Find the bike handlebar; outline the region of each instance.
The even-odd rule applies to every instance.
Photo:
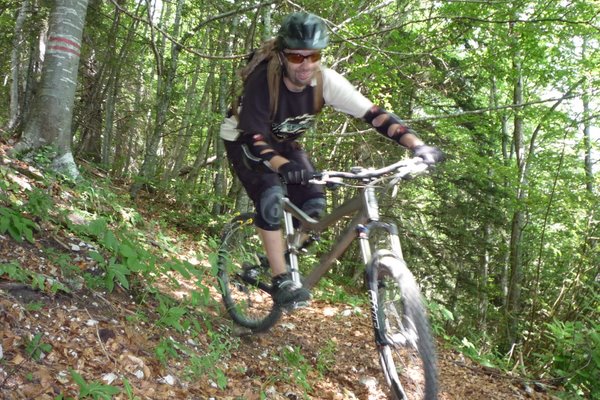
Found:
[[[394,176],[399,179],[408,179],[426,173],[432,165],[425,163],[423,159],[418,156],[413,158],[399,161],[390,165],[377,169],[358,167],[354,167],[351,172],[345,171],[322,171],[314,174],[315,183],[321,183],[331,181],[331,178],[340,178],[358,180],[365,180],[370,181],[388,174],[394,172]]]

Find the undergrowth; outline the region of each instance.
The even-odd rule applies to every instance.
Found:
[[[25,188],[0,178],[0,234],[8,234],[15,242],[37,245],[56,269],[54,275],[41,273],[14,261],[0,261],[0,277],[27,285],[33,289],[52,295],[60,291],[67,293],[85,290],[109,294],[116,290],[130,293],[135,299],[138,311],[127,319],[132,326],[144,321],[166,337],[154,350],[155,359],[167,367],[172,363],[183,364],[185,373],[179,378],[190,381],[206,376],[220,388],[227,387],[227,377],[219,365],[229,358],[232,350],[237,347],[237,339],[229,334],[214,327],[210,320],[210,310],[219,308],[210,291],[212,279],[210,266],[202,263],[214,249],[215,241],[201,232],[191,239],[183,232],[169,230],[170,222],[155,214],[142,215],[129,198],[114,191],[109,181],[84,180],[72,185],[55,177],[37,183],[37,187]],[[108,399],[122,392],[130,399],[135,398],[132,384],[122,375],[119,386],[86,380],[82,374],[72,370],[69,376],[79,389],[79,398]],[[39,333],[24,340],[23,355],[33,362],[39,362],[43,356],[52,350],[52,343]],[[69,237],[77,257],[71,253],[44,246],[38,239],[43,236]],[[195,243],[194,249],[183,249],[185,241]],[[56,399],[71,399],[67,393],[61,393]],[[207,345],[201,345],[199,338],[208,338]],[[7,170],[2,167],[0,174],[6,174]],[[90,266],[82,269],[81,264]]]
[[[52,295],[61,292],[68,293],[84,289],[109,293],[118,289],[132,295],[138,305],[136,312],[126,318],[133,326],[142,322],[165,334],[152,351],[156,360],[167,368],[174,364],[183,364],[185,373],[179,378],[192,381],[206,375],[216,387],[223,389],[228,384],[224,366],[239,343],[228,331],[215,328],[206,312],[219,306],[210,293],[215,271],[206,260],[213,256],[217,247],[216,229],[228,216],[216,217],[197,205],[199,213],[189,216],[186,223],[205,223],[210,215],[210,228],[206,231],[171,230],[171,226],[183,226],[181,216],[170,211],[161,211],[160,205],[146,208],[143,215],[126,194],[119,194],[108,180],[84,180],[75,184],[61,181],[54,177],[38,183],[36,187],[25,188],[7,179],[8,170],[0,165],[0,234],[7,234],[17,243],[39,244],[40,232],[60,232],[78,239],[85,248],[85,261],[94,267],[81,269],[78,260],[51,247],[41,249],[59,272],[55,275],[33,271],[14,261],[0,262],[0,276]],[[545,351],[530,355],[534,365],[541,371],[552,371],[552,381],[567,388],[571,395],[581,398],[600,391],[596,377],[600,372],[600,326],[597,321],[583,320],[571,323],[550,321],[538,336],[546,341]],[[429,306],[434,332],[451,346],[480,364],[508,371],[515,368],[515,358],[486,347],[490,340],[474,333],[468,337],[457,337],[447,333],[445,327],[456,317],[441,304],[432,302]],[[285,347],[272,359],[281,365],[281,379],[291,379],[309,394],[312,390],[310,377],[316,374],[321,376],[331,370],[336,349],[336,342],[328,342],[317,360],[307,360],[299,347]],[[329,302],[363,306],[367,300],[364,295],[346,290],[350,282],[328,275],[315,290],[315,297]],[[71,371],[70,378],[79,387],[79,396],[101,400],[122,392],[130,399],[135,399],[133,385],[123,376],[120,387],[87,380],[75,371]],[[37,333],[23,342],[23,355],[36,363],[53,348],[51,343]],[[193,251],[182,246],[188,240],[197,244]],[[199,345],[199,337],[208,338],[207,345]],[[67,394],[61,394],[55,398],[69,398]],[[177,298],[175,292],[186,293]]]

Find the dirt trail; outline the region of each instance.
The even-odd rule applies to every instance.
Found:
[[[85,257],[86,244],[61,227],[42,222],[33,242],[16,243],[8,234],[0,234],[0,264],[5,270],[0,276],[0,400],[29,399],[45,400],[75,398],[87,390],[91,398],[137,399],[328,399],[385,399],[384,384],[373,342],[368,309],[315,301],[308,307],[286,316],[266,335],[243,336],[225,315],[213,288],[210,294],[216,301],[202,307],[185,310],[197,326],[192,330],[165,328],[151,295],[142,303],[136,301],[133,293],[147,293],[147,288],[132,288],[127,291],[117,285],[112,293],[92,292],[84,285],[83,272],[98,273],[92,260]],[[487,399],[551,399],[548,394],[535,391],[520,378],[474,364],[454,352],[438,346],[441,387],[440,400]],[[0,146],[0,165],[5,176],[22,189],[20,196],[35,185],[42,175],[25,164],[8,158]],[[195,284],[175,278],[180,285],[176,293],[170,285],[171,296],[189,295]],[[70,195],[63,188],[52,186],[43,190],[53,193],[55,202],[66,202]],[[69,285],[72,293],[52,293],[51,286],[56,279]],[[30,278],[22,279],[6,271],[11,265]],[[31,276],[38,276],[38,291],[20,282],[32,282]],[[177,243],[192,254],[197,243]],[[109,384],[120,389],[118,394],[111,394]]]
[[[267,334],[240,337],[227,352],[232,357],[212,360],[227,376],[227,387],[219,390],[216,377],[207,370],[189,380],[189,363],[182,362],[158,363],[154,352],[167,335],[203,354],[214,351],[215,341],[205,337],[192,338],[159,328],[154,323],[135,320],[141,310],[122,289],[107,296],[83,291],[69,295],[50,296],[13,282],[0,279],[0,341],[3,351],[3,358],[0,363],[0,398],[8,400],[19,399],[53,399],[60,395],[76,397],[79,389],[69,372],[73,368],[89,382],[107,383],[109,379],[114,379],[113,386],[122,386],[124,376],[133,388],[132,393],[142,399],[260,399],[261,393],[271,399],[385,399],[384,383],[373,344],[367,311],[358,308],[315,301],[308,307],[286,316]],[[465,361],[459,354],[440,348],[441,400],[461,399],[550,399],[549,395],[533,392],[527,395],[526,387],[521,379]],[[8,238],[0,236],[0,260],[17,257],[39,265],[45,262],[36,253],[36,246],[15,247]],[[37,362],[26,356],[27,338],[34,333],[43,333],[42,342],[52,344],[52,350]],[[214,309],[204,316],[216,330],[235,336],[236,330],[220,309]],[[43,306],[34,312],[27,309],[32,302]],[[133,398],[121,392],[115,399]],[[293,354],[301,354],[300,359],[294,359]]]

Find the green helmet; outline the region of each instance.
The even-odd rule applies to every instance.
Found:
[[[277,45],[280,50],[287,49],[322,49],[326,47],[329,39],[326,24],[322,19],[315,15],[303,12],[296,12],[287,16],[282,23],[277,36]]]

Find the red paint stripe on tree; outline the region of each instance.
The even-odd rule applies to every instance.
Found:
[[[80,44],[76,42],[65,37],[55,36],[53,36],[49,38],[49,41],[50,43],[55,42],[60,42],[65,43],[77,48],[78,49],[80,48]]]
[[[61,46],[49,46],[48,49],[50,51],[60,52],[64,52],[76,55],[78,57],[80,57],[80,53],[79,52],[67,47]]]

